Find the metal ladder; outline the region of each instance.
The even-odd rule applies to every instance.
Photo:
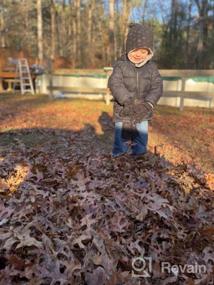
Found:
[[[18,59],[16,69],[16,77],[18,80],[20,84],[20,88],[21,92],[22,95],[26,93],[30,93],[34,95],[35,93],[32,81],[32,79],[29,67],[28,62],[26,58],[21,58],[23,59]],[[14,86],[14,90],[15,92],[16,83]]]

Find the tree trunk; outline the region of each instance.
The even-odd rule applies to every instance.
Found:
[[[51,0],[51,60],[54,61],[55,57],[55,53],[56,45],[55,47],[56,37],[56,16],[55,5],[55,1],[53,0]]]
[[[63,0],[62,7],[61,19],[60,24],[61,24],[60,33],[61,37],[60,42],[61,43],[60,46],[60,56],[64,57],[65,55],[65,46],[67,34],[66,31],[66,25],[67,27],[66,22],[66,0]]]
[[[81,65],[81,57],[80,59],[81,52],[80,47],[81,49],[80,41],[81,25],[81,24],[80,6],[81,6],[80,0],[76,0],[75,2],[76,18],[76,59],[79,65]]]
[[[0,12],[0,28],[1,44],[1,48],[5,48],[6,47],[5,32],[5,23],[4,19],[3,8]],[[2,5],[4,8],[4,1],[2,1]]]
[[[145,20],[146,12],[148,1],[146,0],[144,0],[143,6],[143,10],[142,17],[143,23]]]
[[[94,9],[93,4],[93,0],[91,0],[88,5],[88,23],[87,27],[88,31],[87,33],[88,39],[88,43],[90,47],[92,40],[92,19],[93,7]]]
[[[208,23],[207,18],[208,20],[209,5],[208,0],[201,0],[201,3],[199,0],[195,0],[196,5],[198,9],[199,19],[199,38],[197,48],[198,55],[197,62],[197,67],[199,68],[203,68],[208,64],[206,61],[206,57],[203,56],[203,55],[206,50],[208,42]]]
[[[94,8],[94,1],[92,0],[89,2],[88,9],[88,17],[87,32],[87,36],[88,50],[88,54],[90,54],[90,57],[88,57],[88,62],[86,63],[90,66],[92,63],[94,59],[94,53],[93,51],[94,47],[92,47],[92,36],[93,38],[92,31],[92,24]]]
[[[113,60],[116,56],[115,51],[115,37],[114,32],[115,34],[114,25],[114,8],[115,0],[109,0],[109,37],[108,54],[109,64],[111,64]]]
[[[37,0],[37,28],[38,44],[38,58],[39,64],[42,64],[43,62],[43,37],[42,26],[43,28],[42,23],[42,5],[41,0]]]
[[[190,1],[190,3],[188,5],[188,16],[187,21],[186,36],[186,45],[185,43],[186,49],[185,47],[186,52],[185,55],[186,57],[185,64],[186,69],[189,63],[189,56],[190,52],[189,47],[190,33],[191,17],[192,5],[192,1]]]
[[[127,38],[128,28],[128,24],[131,8],[131,4],[129,0],[123,0],[123,2],[122,15],[120,24],[121,28],[122,42],[121,52],[125,52],[126,36]]]

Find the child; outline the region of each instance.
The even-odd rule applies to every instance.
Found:
[[[159,73],[155,63],[151,61],[153,54],[153,35],[150,27],[144,24],[136,24],[129,24],[129,30],[126,42],[126,52],[114,65],[113,71],[109,79],[108,84],[114,98],[114,111],[115,133],[112,155],[113,157],[117,157],[127,153],[130,149],[132,156],[141,156],[147,152],[148,132],[148,122],[151,118],[153,113],[153,109],[162,95],[163,84]]]

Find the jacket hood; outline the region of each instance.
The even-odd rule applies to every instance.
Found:
[[[126,51],[127,55],[131,50],[133,50],[137,48],[147,48],[152,51],[153,51],[153,35],[152,28],[148,25],[144,23],[144,24],[135,23],[131,23],[130,25],[129,23],[129,29],[126,41]]]

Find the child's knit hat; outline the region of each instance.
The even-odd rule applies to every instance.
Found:
[[[132,23],[130,24],[129,25],[129,31],[127,36],[126,45],[126,51],[127,55],[131,50],[138,48],[147,48],[151,50],[153,50],[153,35],[152,28],[146,24]]]

